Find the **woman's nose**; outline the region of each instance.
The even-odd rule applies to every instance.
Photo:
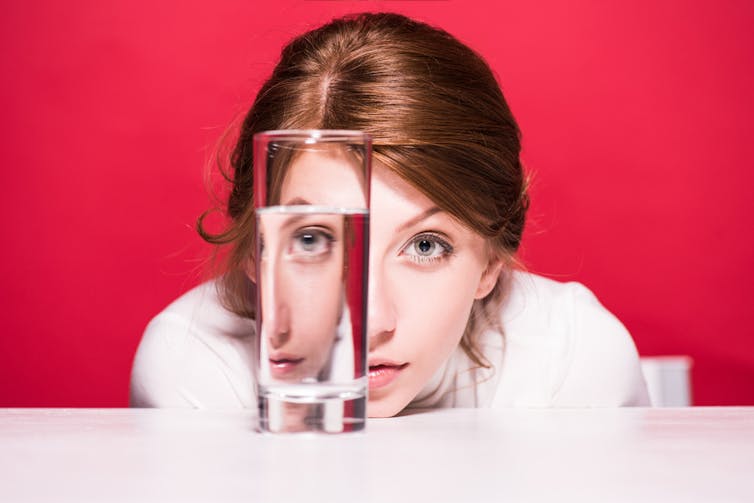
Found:
[[[369,344],[369,350],[372,351],[391,338],[395,331],[397,322],[393,298],[390,294],[388,282],[383,268],[378,264],[370,263],[369,275],[367,329]]]
[[[281,347],[290,339],[291,323],[291,314],[285,294],[285,287],[281,280],[281,273],[276,266],[276,261],[263,262],[261,274],[262,290],[261,314],[263,335],[268,341],[271,349],[277,349]]]
[[[271,349],[277,349],[283,346],[290,338],[290,313],[288,308],[285,304],[281,305],[275,305],[271,306],[274,313],[273,317],[264,319],[268,324],[269,330],[267,336]]]

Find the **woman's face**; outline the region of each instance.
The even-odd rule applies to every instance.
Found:
[[[414,187],[376,161],[373,166],[371,188],[368,312],[369,417],[389,417],[399,412],[415,397],[457,346],[463,334],[474,300],[486,296],[495,285],[501,266],[499,261],[490,259],[484,239],[449,215]],[[325,362],[340,315],[343,259],[342,250],[332,249],[325,260],[295,262],[293,252],[306,252],[310,240],[325,227],[329,232],[342,234],[342,223],[327,224],[300,220],[286,232],[266,232],[263,266],[261,281],[271,281],[261,296],[275,295],[263,303],[276,308],[266,311],[267,334],[273,377],[296,380],[315,375]],[[358,178],[344,178],[342,167],[334,166],[321,156],[307,155],[298,159],[283,183],[281,199],[283,204],[316,204],[338,193],[348,200],[349,189],[360,184]],[[363,197],[339,202],[344,206],[363,205]],[[270,242],[271,235],[282,236],[279,247]],[[288,262],[286,269],[274,263]]]
[[[336,244],[343,241],[343,218],[339,215],[264,214],[259,216],[258,223],[263,246],[259,268],[261,308],[264,314],[261,332],[264,343],[266,366],[270,377],[276,381],[297,382],[316,378],[326,365],[337,334],[337,327],[342,313],[343,247]]]
[[[485,296],[494,288],[502,263],[491,259],[484,239],[439,208],[417,189],[376,161],[373,170],[371,192],[368,331],[369,339],[369,392],[368,415],[372,417],[387,417],[397,414],[415,397],[457,346],[463,334],[474,300]]]

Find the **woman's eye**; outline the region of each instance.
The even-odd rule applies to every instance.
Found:
[[[419,263],[433,262],[447,257],[452,254],[453,248],[448,242],[438,236],[431,234],[423,234],[414,237],[404,248],[402,253],[407,256],[412,260]]]
[[[296,231],[292,237],[289,250],[290,255],[297,258],[308,259],[313,259],[320,258],[329,254],[332,249],[334,238],[331,233],[319,228],[307,228]]]

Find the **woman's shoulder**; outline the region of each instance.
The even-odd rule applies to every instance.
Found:
[[[253,320],[243,318],[228,310],[222,303],[220,291],[221,283],[215,279],[200,284],[189,290],[173,301],[152,319],[151,324],[166,322],[171,323],[181,323],[190,327],[191,331],[203,335],[216,335],[232,337],[243,337],[249,335],[254,328]]]
[[[163,407],[176,406],[205,407],[232,407],[247,406],[252,403],[250,367],[250,336],[254,329],[254,322],[236,315],[225,308],[220,300],[217,281],[209,281],[193,288],[179,297],[154,317],[147,325],[134,358],[131,376],[131,405]]]
[[[513,274],[509,296],[503,308],[502,317],[506,344],[503,371],[508,383],[526,381],[530,387],[529,394],[508,390],[508,397],[525,396],[527,400],[544,405],[574,406],[634,405],[647,403],[646,388],[641,373],[636,347],[627,329],[610,311],[605,308],[588,288],[577,282],[560,282],[534,274],[520,271]]]
[[[555,280],[533,273],[522,271],[513,271],[511,278],[510,291],[504,307],[507,311],[525,310],[533,310],[540,314],[547,314],[554,309],[563,308],[566,304],[574,301],[591,303],[598,302],[593,293],[584,285],[576,281],[563,282]]]
[[[509,294],[503,306],[502,316],[506,331],[511,336],[524,335],[528,338],[537,337],[552,338],[577,328],[584,329],[592,328],[596,322],[598,328],[606,328],[605,324],[609,325],[611,335],[616,332],[627,333],[625,328],[618,319],[603,306],[591,290],[579,282],[561,282],[532,273],[517,271],[512,274]]]

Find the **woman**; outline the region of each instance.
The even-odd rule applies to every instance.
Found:
[[[208,242],[231,248],[226,271],[218,280],[199,286],[176,301],[150,322],[136,356],[132,373],[131,404],[137,406],[254,407],[250,366],[253,284],[247,274],[254,214],[252,204],[252,136],[259,131],[281,129],[349,129],[369,132],[374,140],[369,278],[369,416],[393,416],[407,407],[568,406],[608,406],[649,404],[636,351],[628,332],[584,287],[576,283],[563,284],[516,270],[516,258],[528,205],[525,177],[519,159],[519,129],[486,62],[447,33],[396,14],[365,14],[339,19],[295,39],[283,49],[281,59],[248,112],[231,158],[232,188],[226,208],[232,225],[218,236],[205,232],[200,219],[199,232]]]

